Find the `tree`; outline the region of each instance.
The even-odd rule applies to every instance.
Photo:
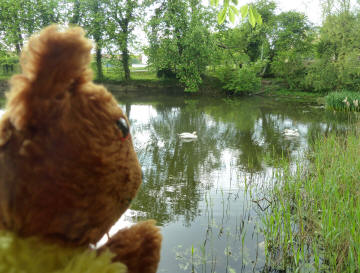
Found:
[[[61,15],[58,1],[54,0],[2,0],[0,3],[0,36],[8,47],[15,50],[19,55],[21,51],[24,43],[24,40],[35,32],[52,23],[61,22]]]
[[[106,0],[108,11],[107,9],[108,21],[107,32],[111,40],[117,45],[121,52],[122,61],[125,79],[126,81],[130,80],[130,73],[129,62],[130,58],[129,45],[132,39],[132,33],[135,27],[136,23],[139,18],[139,11],[141,6],[138,0],[125,0],[121,1],[113,0]]]
[[[106,6],[103,0],[70,0],[70,2],[73,6],[72,10],[72,14],[68,15],[72,24],[77,24],[85,28],[87,35],[93,39],[95,43],[96,74],[97,79],[101,81],[104,79],[102,67],[102,50],[104,46],[105,38],[106,34],[105,27],[105,12]]]
[[[316,46],[317,59],[311,66],[308,74],[306,78],[308,86],[316,91],[331,91],[343,88],[360,91],[360,62],[358,57],[360,53],[360,38],[357,31],[360,26],[360,17],[355,13],[350,12],[346,1],[341,1],[337,4],[344,4],[344,6],[340,5],[340,9],[336,10],[328,8],[323,24],[319,31],[319,37]]]
[[[156,71],[175,75],[185,87],[185,91],[193,92],[197,91],[202,81],[201,77],[210,61],[213,55],[214,49],[214,45],[212,37],[209,30],[211,25],[215,24],[214,19],[214,13],[206,11],[199,1],[195,0],[172,0],[168,1],[160,1],[160,7],[155,10],[155,14],[151,19],[148,26],[147,33],[150,44],[148,49],[149,61],[152,66],[155,67]]]
[[[276,25],[271,37],[272,43],[271,69],[276,75],[285,79],[291,88],[301,87],[304,78],[306,74],[306,62],[312,58],[313,58],[313,46],[314,32],[305,15],[301,13],[293,11],[284,12],[277,16]]]

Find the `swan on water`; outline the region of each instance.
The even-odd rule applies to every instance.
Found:
[[[196,131],[192,132],[194,133],[184,132],[180,134],[178,134],[180,138],[185,139],[197,139],[198,137],[196,133]]]
[[[299,133],[297,129],[284,129],[283,134],[286,136],[292,136],[296,137],[299,136]]]

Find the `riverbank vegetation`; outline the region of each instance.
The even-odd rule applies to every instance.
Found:
[[[203,82],[204,77],[215,77],[220,83],[221,88],[235,94],[258,92],[261,86],[262,79],[277,78],[282,80],[288,89],[322,93],[344,89],[356,92],[360,91],[360,71],[359,58],[360,36],[356,30],[360,27],[360,12],[349,0],[322,1],[323,20],[321,26],[313,26],[304,14],[294,11],[278,12],[275,0],[258,0],[253,2],[251,11],[248,5],[236,8],[232,2],[224,1],[221,6],[215,5],[217,1],[211,1],[206,5],[200,0],[150,0],[146,1],[130,0],[123,1],[103,0],[48,0],[44,1],[32,0],[5,0],[0,2],[0,62],[2,78],[6,78],[18,70],[18,57],[29,36],[52,23],[79,25],[85,28],[89,37],[95,43],[93,68],[98,81],[102,82],[111,81],[122,82],[137,78],[153,80],[174,79],[189,92],[197,92]],[[135,71],[131,70],[132,54],[142,51],[148,56],[148,71]],[[139,45],[139,28],[146,32],[147,43],[142,40]],[[235,24],[229,23],[237,17],[241,18],[246,18]]]
[[[358,130],[354,129],[345,136],[333,134],[315,141],[312,152],[307,156],[306,160],[299,162],[295,168],[287,168],[283,174],[279,175],[273,193],[274,200],[272,201],[271,212],[266,216],[264,225],[269,264],[273,269],[286,270],[286,272],[358,272],[360,268],[360,186],[360,160],[358,154],[360,150],[360,143],[358,139]]]
[[[332,110],[339,111],[360,111],[360,93],[358,92],[352,92],[348,91],[344,90],[346,91],[336,92],[332,92],[328,94],[325,98],[327,107]]]

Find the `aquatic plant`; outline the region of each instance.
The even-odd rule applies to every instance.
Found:
[[[360,111],[360,107],[359,103],[360,99],[360,93],[358,92],[342,91],[340,92],[335,92],[329,93],[326,97],[326,102],[327,108],[338,111]]]
[[[297,164],[296,169],[292,171],[288,167],[282,174],[277,177],[278,182],[273,191],[273,200],[271,209],[264,218],[264,231],[266,239],[266,250],[269,267],[290,272],[359,272],[360,268],[360,161],[359,153],[360,145],[357,131],[349,133],[346,137],[332,135],[328,137],[318,139],[314,144],[312,153],[308,155],[306,159]]]

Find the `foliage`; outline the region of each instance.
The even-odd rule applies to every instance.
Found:
[[[303,79],[306,74],[306,70],[305,63],[306,61],[303,55],[294,50],[290,49],[286,51],[281,51],[276,54],[273,60],[272,65],[272,71],[276,76],[280,77],[286,81],[290,88],[295,89],[303,86]]]
[[[261,70],[266,63],[260,61],[256,63],[246,64],[242,65],[240,69],[239,67],[235,68],[229,67],[229,66],[221,68],[218,72],[218,76],[220,80],[223,84],[223,88],[236,94],[241,93],[251,93],[257,91],[261,86],[261,80],[258,75]]]
[[[95,68],[96,76],[97,80],[102,81],[104,77],[103,72],[102,55],[102,51],[105,45],[105,39],[104,39],[106,31],[105,16],[106,3],[104,1],[92,0],[70,0],[70,2],[73,2],[73,13],[71,19],[71,23],[82,26],[87,31],[87,35],[94,40],[95,44],[95,54],[96,64]]]
[[[326,103],[327,107],[333,110],[342,111],[360,111],[360,94],[357,92],[352,92],[344,90],[345,91],[337,92],[332,92],[327,95],[325,99],[326,99]]]
[[[18,54],[20,53],[24,43],[24,40],[36,31],[37,31],[53,22],[62,22],[62,17],[60,3],[55,0],[2,0],[0,3],[0,37],[2,41],[0,47],[7,51],[14,51]]]
[[[235,17],[239,16],[239,12],[244,20],[246,17],[253,28],[256,24],[261,25],[262,23],[262,18],[260,14],[258,12],[253,6],[253,5],[246,4],[242,6],[241,6],[239,10],[236,7],[238,3],[238,0],[231,0],[231,2],[228,0],[224,0],[223,3],[221,11],[218,14],[218,23],[221,24],[225,21],[226,17],[228,17],[230,21],[230,22],[234,23],[235,21]],[[218,6],[219,4],[219,0],[210,0],[211,5]]]
[[[138,20],[140,15],[138,13],[141,7],[140,2],[142,1],[134,0],[125,0],[121,1],[113,0],[103,0],[107,5],[107,13],[108,17],[107,24],[107,34],[109,38],[121,53],[124,74],[124,78],[126,81],[130,80],[130,55],[129,46],[134,38],[132,33]]]
[[[347,136],[341,136],[331,135],[327,137],[322,137],[316,141],[308,158],[303,163],[299,163],[293,172],[286,170],[284,174],[279,175],[273,195],[274,199],[271,209],[265,218],[264,228],[265,228],[266,247],[272,262],[272,267],[280,270],[285,268],[290,272],[297,272],[308,268],[312,272],[357,272],[359,268],[360,242],[359,220],[360,216],[360,184],[360,158],[358,154],[360,144],[356,130],[351,130]],[[310,159],[310,167],[306,164]]]
[[[150,45],[147,51],[149,58],[149,62],[156,71],[171,71],[185,87],[185,91],[192,92],[197,91],[202,81],[201,75],[204,73],[214,50],[214,44],[209,29],[213,19],[213,13],[206,11],[199,1],[187,0],[184,1],[176,0],[170,1],[160,1],[160,7],[155,10],[155,14],[151,19],[148,25],[147,33]]]
[[[360,25],[360,17],[354,13],[349,12],[345,6],[342,12],[333,13],[329,13],[320,30],[320,38],[316,47],[317,59],[309,69],[310,72],[306,79],[307,85],[312,87],[316,91],[325,91],[345,89],[360,91],[360,84],[359,80],[360,70],[359,50],[360,38],[356,30]]]
[[[310,89],[317,92],[326,92],[336,90],[339,85],[338,79],[338,75],[337,70],[335,64],[325,59],[320,59],[313,61],[309,66],[307,70],[307,74],[305,77],[305,86]]]
[[[273,47],[271,68],[273,73],[277,76],[282,77],[288,83],[291,88],[298,88],[303,86],[304,78],[306,74],[306,62],[313,57],[313,46],[312,42],[314,37],[310,24],[305,16],[297,12],[291,11],[289,12],[284,12],[277,16],[275,27],[272,32],[272,47]]]

